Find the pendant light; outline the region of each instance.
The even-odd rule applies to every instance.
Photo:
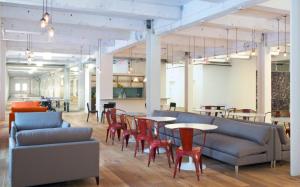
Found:
[[[236,28],[235,31],[236,31],[235,34],[235,48],[236,48],[235,52],[237,55],[238,51],[238,28]]]
[[[229,30],[227,27],[226,32],[227,36],[226,45],[226,61],[229,61],[230,60],[229,53]]]
[[[33,52],[31,50],[31,35],[29,34],[27,34],[27,48],[25,52],[25,55],[27,59],[27,62],[30,64],[32,62],[33,58]]]
[[[286,31],[287,25],[286,20],[287,16],[285,14],[284,18],[285,24],[285,29],[284,38],[285,46],[284,53],[284,57],[288,56],[287,55],[287,39],[286,41],[287,29]]]
[[[203,38],[203,60],[206,61],[206,40],[207,39]]]
[[[216,58],[216,39],[214,39],[213,44],[213,58]]]
[[[190,56],[191,52],[191,40],[190,42],[191,38],[192,37],[189,37],[188,50],[188,64],[191,64],[191,54]]]
[[[252,45],[251,56],[255,56],[256,55],[255,44],[255,29],[252,29]]]
[[[193,63],[196,58],[196,39],[194,35],[193,40]]]
[[[47,25],[49,22],[50,18],[50,14],[48,12],[48,0],[45,0],[46,4],[45,9],[46,9],[44,14],[43,15],[44,20],[45,19]]]
[[[278,54],[280,51],[280,29],[279,31],[280,27],[280,20],[278,17],[277,22],[277,45],[278,43],[277,48]]]
[[[45,18],[45,1],[43,0],[43,6],[42,17],[40,21],[40,24],[41,28],[45,28],[47,26],[47,22]]]

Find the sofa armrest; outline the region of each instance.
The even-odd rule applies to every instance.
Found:
[[[62,128],[67,128],[71,127],[71,124],[65,121],[63,121],[61,127]]]
[[[15,141],[16,139],[16,134],[18,131],[16,125],[14,121],[12,121],[11,124],[10,137],[14,139]]]

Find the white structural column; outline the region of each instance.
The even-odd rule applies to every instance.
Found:
[[[152,30],[148,30],[147,32],[146,41],[146,75],[147,79],[146,86],[146,97],[147,115],[150,116],[154,110],[159,110],[160,108],[160,79],[161,53],[160,38],[159,36],[154,34]]]
[[[300,139],[300,85],[300,40],[300,0],[292,0],[291,7],[291,47],[291,55],[290,72],[291,80],[290,84],[291,90],[290,100],[291,102],[290,106],[291,114],[291,153],[290,172],[292,176],[300,176],[300,151],[299,147]]]
[[[84,77],[84,106],[86,106],[87,103],[91,104],[91,75],[90,70],[91,70],[89,66],[87,65],[85,65],[84,70],[85,74],[84,72],[85,79]],[[84,107],[85,110],[83,110],[87,113],[88,112],[87,108],[88,107]]]
[[[100,66],[101,74],[101,99],[112,99],[113,95],[113,55],[111,54],[101,54],[101,59],[100,57],[101,62]]]
[[[102,41],[100,40],[98,40],[98,48],[96,54],[96,109],[100,112],[102,111],[101,102],[101,61],[102,45]]]
[[[189,63],[191,62],[188,60],[186,60],[185,65],[185,87],[184,85],[185,90],[184,94],[185,100],[185,107],[184,107],[186,112],[188,112],[192,111],[193,105],[193,65]]]
[[[65,101],[69,101],[70,99],[70,79],[69,77],[70,69],[66,67],[64,69],[64,99]]]
[[[85,107],[85,103],[84,105],[85,101],[85,71],[84,66],[85,65],[81,64],[79,66],[80,72],[79,70],[78,83],[78,108],[79,110],[83,110]]]
[[[1,40],[1,35],[0,38],[0,121],[1,121],[5,120],[5,116],[6,100],[6,86],[9,86],[7,85],[6,84],[6,54],[5,56],[6,50],[6,45],[5,41]],[[1,18],[0,20],[1,22]]]
[[[271,112],[272,99],[271,92],[271,58],[270,47],[268,47],[266,43],[267,39],[267,35],[263,35],[262,37],[262,41],[259,45],[258,59],[257,64],[257,103],[257,107],[258,113],[265,114],[263,113]],[[271,116],[267,115],[265,120],[267,121],[265,122],[271,122]]]

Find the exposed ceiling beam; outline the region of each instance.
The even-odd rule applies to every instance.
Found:
[[[73,0],[70,3],[66,1],[56,0],[52,0],[50,5],[54,10],[62,10],[68,12],[78,12],[94,14],[103,15],[107,15],[127,17],[138,17],[141,19],[179,19],[181,15],[181,8],[178,6],[170,6],[155,4],[150,4],[146,2],[133,1],[117,0],[89,0],[88,2],[80,0]],[[0,2],[17,4],[15,5],[20,6],[27,6],[42,7],[42,1],[30,0],[1,0]]]
[[[132,19],[124,18],[120,17],[104,16],[92,14],[86,14],[77,12],[71,13],[66,12],[61,10],[57,10],[52,12],[53,16],[53,25],[60,24],[69,24],[79,26],[91,27],[95,27],[95,29],[104,28],[120,29],[127,30],[143,31],[145,27],[144,24],[144,20]],[[31,7],[21,7],[14,5],[9,4],[5,4],[0,6],[0,17],[18,19],[34,21],[39,25],[39,21],[41,16],[41,8]]]
[[[182,14],[182,18],[176,21],[168,21],[170,22],[162,21],[157,21],[155,24],[155,30],[157,34],[164,34],[175,31],[181,29],[187,28],[193,25],[205,22],[221,16],[223,16],[236,11],[238,9],[250,7],[263,2],[267,0],[229,0],[218,3],[217,4],[213,3],[205,3],[202,1],[194,0],[184,5]]]

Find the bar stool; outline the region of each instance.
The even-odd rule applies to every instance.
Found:
[[[90,113],[96,113],[97,117],[97,123],[99,121],[98,116],[98,110],[91,110],[90,105],[89,107],[89,103],[87,103],[88,114],[87,119],[87,123],[89,118]]]
[[[173,107],[175,112],[176,108],[176,103],[174,102],[170,102],[169,110],[170,112]]]

